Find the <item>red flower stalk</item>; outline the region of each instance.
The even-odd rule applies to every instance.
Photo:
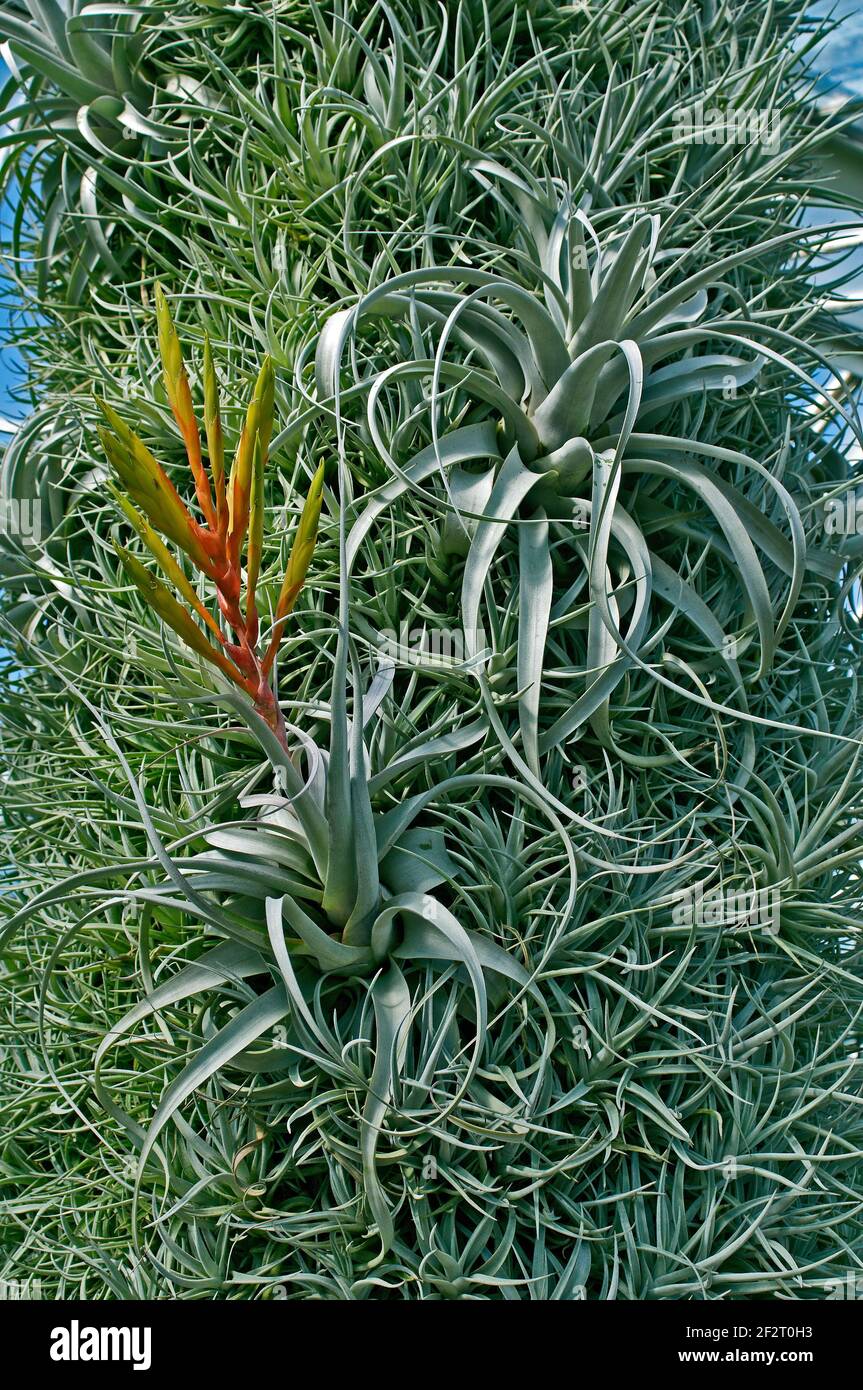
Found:
[[[106,402],[99,402],[110,428],[98,431],[109,462],[124,492],[111,485],[112,494],[184,604],[178,600],[167,586],[124,548],[115,546],[125,569],[152,609],[192,648],[250,696],[256,709],[286,748],[284,720],[269,679],[288,618],[305,579],[315,546],[322,499],[323,465],[315,473],[296,531],[275,614],[275,621],[266,651],[259,651],[259,618],[256,597],[263,547],[265,474],[274,415],[274,375],[269,357],[265,357],[256,382],[228,479],[225,474],[218,386],[208,338],[204,348],[204,423],[210,472],[203,461],[201,436],[179,341],[161,286],[156,286],[156,303],[159,343],[168,400],[183,438],[202,521],[195,520],[155,457]],[[213,584],[223,621],[221,626],[203,602],[162,536],[175,543]],[[242,563],[245,554],[245,586]]]

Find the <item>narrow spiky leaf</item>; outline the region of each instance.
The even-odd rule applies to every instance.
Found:
[[[100,428],[99,436],[109,462],[129,492],[153,525],[178,544],[203,571],[213,574],[212,557],[201,528],[196,524],[164,470],[140,439],[125,424],[115,410],[104,401],[98,401],[114,433]]]
[[[267,354],[262,364],[256,386],[256,393],[259,399],[259,418],[258,427],[261,444],[263,466],[266,466],[274,418],[275,378],[271,358]]]
[[[261,439],[262,461],[266,463],[273,418],[274,382],[271,361],[267,355],[262,364],[247,411],[246,418],[232,466],[228,492],[229,520],[228,528],[229,546],[229,557],[235,566],[238,562],[249,520],[250,496],[255,444],[260,432]]]
[[[245,679],[227,657],[213,646],[197,626],[193,618],[171,594],[165,585],[131,554],[115,542],[114,547],[127,573],[147,604],[191,649],[214,665],[236,684],[249,693],[254,694],[253,683]]]
[[[220,535],[224,537],[227,533],[228,509],[224,470],[224,446],[221,419],[218,382],[213,361],[209,335],[205,333],[203,372],[204,398],[204,417],[209,461],[216,498],[217,525]]]
[[[179,340],[162,287],[157,282],[155,292],[159,346],[167,395],[173,414],[182,434],[191,470],[193,474],[198,501],[209,527],[216,529],[216,519],[209,483],[202,459],[199,430]]]
[[[202,601],[176,559],[147,520],[121,492],[109,482],[108,486],[115,500],[144,544],[156,560],[163,572],[177,590],[207,625],[220,643],[224,643],[224,639],[215,620]]]
[[[257,433],[258,406],[254,397],[249,405],[231,468],[228,489],[228,554],[232,565],[237,565],[248,520],[249,506],[249,494],[254,446]]]
[[[249,532],[246,563],[247,579],[246,620],[249,640],[254,644],[257,640],[258,630],[258,621],[255,597],[263,546],[264,518],[264,475],[262,443],[260,432],[256,440],[253,458],[250,505]]]
[[[305,581],[315,547],[322,502],[324,474],[323,461],[317,469],[308,492],[297,528],[277,605],[273,633],[262,666],[265,675],[269,673],[275,659],[282,637],[287,617],[290,613]]]

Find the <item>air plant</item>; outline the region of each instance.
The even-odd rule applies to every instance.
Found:
[[[273,421],[273,372],[267,358],[257,378],[229,477],[225,478],[218,390],[208,337],[204,349],[204,418],[210,468],[208,475],[179,342],[161,286],[155,287],[160,351],[168,400],[182,435],[203,522],[194,519],[153,455],[107,402],[99,402],[111,428],[98,430],[106,456],[129,497],[112,485],[112,495],[187,607],[131,553],[116,545],[122,564],[151,609],[193,650],[223,673],[239,691],[222,696],[256,734],[286,795],[264,798],[264,818],[244,832],[229,830],[208,834],[209,851],[184,859],[183,880],[196,899],[242,888],[253,900],[282,883],[280,896],[263,895],[269,950],[233,926],[222,911],[207,909],[213,925],[229,939],[126,1015],[105,1040],[100,1056],[133,1024],[168,1001],[176,1003],[223,979],[237,980],[270,968],[277,978],[271,988],[217,1034],[166,1091],[141,1146],[141,1172],[167,1121],[188,1094],[283,1020],[289,1021],[292,1050],[321,1046],[321,1030],[307,1028],[316,983],[307,968],[351,978],[374,977],[370,990],[376,1024],[376,1061],[363,1110],[361,1150],[366,1194],[386,1254],[394,1238],[391,1213],[375,1167],[381,1127],[400,1085],[413,1006],[404,966],[432,961],[437,969],[464,969],[474,1023],[470,1060],[458,1094],[468,1090],[481,1062],[489,1014],[487,971],[539,998],[525,967],[483,934],[465,928],[434,892],[454,871],[441,831],[418,824],[429,807],[463,789],[504,784],[488,773],[437,778],[428,789],[379,812],[372,803],[405,775],[471,748],[487,732],[485,721],[409,744],[387,765],[371,773],[362,727],[393,684],[394,666],[382,665],[373,692],[363,693],[354,659],[354,718],[348,719],[348,571],[343,574],[326,755],[301,729],[286,725],[269,681],[282,634],[312,559],[321,508],[324,465],[319,465],[303,508],[274,615],[272,637],[261,656],[256,595],[264,536],[264,474]],[[157,531],[175,543],[216,588],[219,609],[233,637],[227,639]],[[288,748],[288,730],[308,762],[305,780]],[[262,879],[259,866],[265,862],[290,869]],[[328,1066],[337,1053],[333,1038],[321,1059]],[[456,1104],[451,1100],[439,1113],[438,1123]]]
[[[0,731],[8,758],[1,829],[10,870],[1,899],[4,1259],[58,1297],[366,1299],[805,1299],[860,1269],[863,1156],[860,1067],[863,808],[859,536],[825,535],[824,506],[858,484],[854,340],[836,314],[850,268],[800,214],[825,199],[806,57],[824,28],[791,0],[569,5],[476,0],[228,6],[67,7],[2,0],[16,104],[0,180],[22,203],[8,230],[8,260],[38,310],[26,328],[34,408],[0,462],[1,499],[42,501],[44,537],[1,536]],[[170,484],[163,391],[141,321],[141,296],[171,278],[230,360],[260,371],[232,470],[226,469],[213,358],[206,343],[199,425],[171,320],[158,295],[165,385],[196,485],[187,504]],[[262,491],[288,444],[300,477],[311,459],[327,459],[326,509],[316,473],[278,599],[280,541],[263,527]],[[688,144],[672,117],[700,98],[739,114],[781,113],[781,139],[769,146]],[[134,376],[141,440],[106,406],[113,497],[96,462],[90,394],[117,403]],[[745,904],[730,923],[678,908],[714,892]],[[213,679],[189,682],[175,634]],[[744,908],[751,894],[771,896],[772,918]],[[268,352],[281,365],[276,427]],[[844,186],[829,201],[857,210]]]
[[[122,565],[150,608],[195,651],[250,697],[255,708],[285,748],[284,720],[272,686],[272,675],[286,623],[304,583],[314,550],[323,494],[324,464],[318,465],[302,510],[274,613],[271,634],[263,652],[259,648],[260,625],[257,596],[264,536],[265,475],[274,413],[274,376],[269,356],[264,359],[253,390],[229,474],[226,479],[218,384],[209,339],[205,337],[203,362],[204,418],[210,474],[203,461],[200,432],[178,336],[161,286],[155,287],[160,353],[167,397],[184,442],[202,521],[195,520],[154,455],[107,401],[98,402],[110,428],[99,427],[99,435],[107,458],[127,496],[111,485],[112,496],[186,606],[128,550],[114,543]],[[228,637],[158,533],[186,554],[201,575],[213,583]]]
[[[799,597],[805,574],[836,575],[841,562],[820,551],[808,554],[801,514],[783,482],[749,454],[688,434],[662,432],[658,424],[690,400],[695,408],[711,391],[737,395],[772,359],[817,391],[811,375],[768,342],[796,343],[772,324],[722,310],[726,297],[739,308],[725,277],[737,267],[802,239],[799,231],[786,232],[687,272],[691,252],[660,251],[670,232],[658,216],[621,216],[602,239],[569,191],[557,207],[499,165],[484,159],[471,171],[521,225],[525,246],[519,269],[535,278],[543,297],[516,279],[465,265],[433,266],[391,277],[328,320],[315,347],[316,379],[321,399],[342,392],[342,364],[347,344],[365,319],[409,317],[433,334],[433,349],[371,371],[364,359],[355,380],[365,388],[367,430],[395,477],[367,506],[348,545],[351,559],[372,526],[408,491],[424,496],[423,483],[441,476],[449,526],[463,537],[461,615],[469,658],[480,657],[482,596],[509,522],[519,526],[519,628],[516,669],[522,754],[511,754],[539,784],[541,759],[588,722],[605,748],[627,759],[609,720],[610,696],[652,643],[651,600],[658,597],[685,613],[728,669],[739,702],[747,698],[737,655],[756,640],[760,654],[750,680],[763,680]],[[671,479],[681,494],[692,490],[714,523],[731,582],[742,586],[746,617],[740,631],[730,635],[704,606],[692,584],[651,549],[648,537],[657,530],[654,512],[642,524],[638,496],[628,502],[625,484],[652,476]],[[582,567],[590,600],[583,694],[542,732],[540,706],[546,643],[555,597],[551,556],[555,533],[569,538],[573,568],[566,568],[566,589],[574,594]],[[415,384],[429,379],[430,444],[408,459],[398,458],[404,420],[416,418]],[[770,508],[757,515],[743,492],[720,475],[724,463],[764,481]],[[441,429],[442,401],[459,390],[471,400],[470,423]],[[784,605],[776,616],[759,552],[778,565],[788,582]],[[861,433],[853,414],[840,402],[837,406],[851,430]],[[734,354],[703,350],[726,342]],[[397,421],[394,439],[388,436],[385,421]],[[461,359],[450,361],[448,346],[460,349]],[[663,530],[679,525],[671,513]]]

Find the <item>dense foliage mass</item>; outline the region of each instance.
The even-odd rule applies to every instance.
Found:
[[[863,1124],[859,1091],[862,798],[857,528],[849,524],[860,439],[853,387],[861,356],[841,325],[844,256],[806,223],[807,205],[851,199],[824,189],[808,65],[818,27],[782,0],[589,0],[576,4],[157,1],[144,4],[2,3],[9,68],[2,185],[15,210],[5,250],[24,304],[30,414],[3,457],[3,831],[9,864],[2,906],[3,1278],[40,1280],[44,1293],[105,1298],[640,1299],[818,1298],[863,1267]],[[282,636],[270,677],[282,712],[218,671],[209,652],[231,650],[248,678],[246,584],[255,604],[253,641]],[[223,448],[255,493],[233,543],[219,514]],[[185,611],[153,579],[158,558]],[[306,583],[292,589],[299,533]],[[167,507],[160,464],[179,493]]]

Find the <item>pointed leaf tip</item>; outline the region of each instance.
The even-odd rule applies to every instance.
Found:
[[[182,435],[189,463],[194,479],[197,498],[208,527],[217,530],[216,513],[213,506],[209,480],[203,465],[198,424],[194,409],[188,377],[184,364],[181,346],[164,293],[157,282],[156,291],[156,312],[160,355],[163,367],[165,387],[171,409]]]
[[[275,659],[284,631],[286,621],[303,586],[310,566],[316,544],[322,502],[325,465],[321,462],[316,471],[309,489],[295,534],[276,610],[276,618],[270,643],[262,665],[263,673],[268,674]]]

